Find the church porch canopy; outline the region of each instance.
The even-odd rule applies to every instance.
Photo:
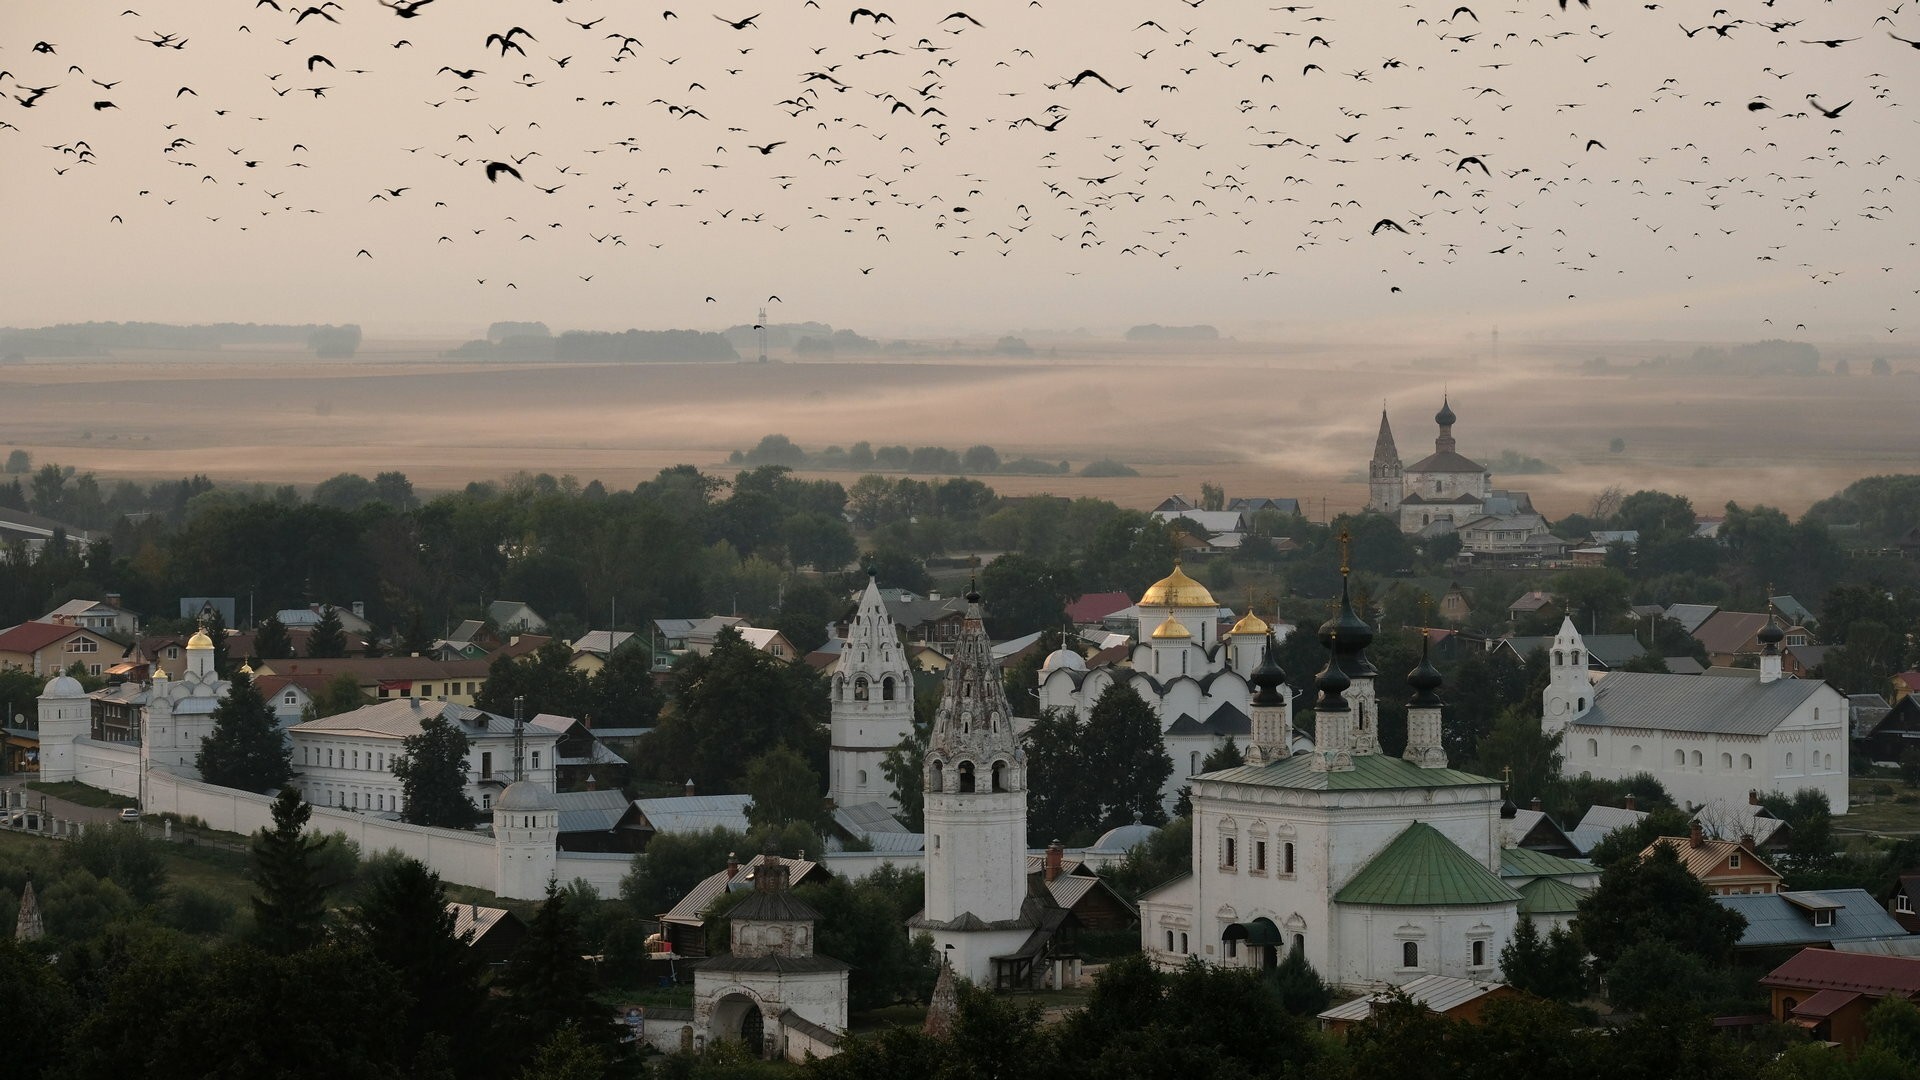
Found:
[[[1236,922],[1228,925],[1222,933],[1222,942],[1245,941],[1251,946],[1281,946],[1285,944],[1284,936],[1275,924],[1267,917],[1260,917],[1244,923]]]

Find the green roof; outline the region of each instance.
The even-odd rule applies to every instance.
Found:
[[[1600,869],[1589,862],[1571,860],[1526,848],[1503,848],[1501,854],[1501,876],[1505,878],[1520,877],[1548,877],[1588,875],[1598,874]]]
[[[1577,911],[1580,900],[1587,896],[1587,891],[1554,877],[1541,877],[1523,886],[1519,890],[1521,897],[1518,907],[1519,913],[1531,915],[1571,913]]]
[[[1425,822],[1415,822],[1372,858],[1333,898],[1340,903],[1398,906],[1466,906],[1514,903],[1521,895],[1443,835]]]
[[[1424,769],[1397,757],[1373,754],[1354,756],[1354,769],[1341,771],[1320,771],[1313,769],[1310,755],[1299,754],[1264,765],[1244,765],[1204,774],[1198,779],[1263,787],[1315,790],[1365,790],[1433,788],[1459,786],[1498,785],[1498,780],[1452,769]]]

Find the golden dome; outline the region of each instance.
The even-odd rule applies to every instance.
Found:
[[[166,681],[170,678],[165,669],[155,665],[153,669],[152,680],[156,682]]]
[[[214,646],[212,639],[202,630],[197,630],[187,642],[186,648],[193,651],[212,650]]]
[[[243,662],[238,671],[249,676],[251,676],[255,674],[254,670],[249,663]]]
[[[1217,603],[1208,590],[1188,576],[1177,563],[1172,573],[1149,587],[1138,604],[1145,607],[1209,608],[1218,607]]]
[[[1191,633],[1186,626],[1170,615],[1152,633],[1152,638],[1156,640],[1187,639],[1192,637]]]
[[[1244,635],[1265,636],[1270,630],[1270,626],[1250,609],[1229,629],[1229,635]]]

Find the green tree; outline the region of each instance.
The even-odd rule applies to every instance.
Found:
[[[255,633],[252,652],[255,657],[262,660],[273,660],[291,658],[296,654],[287,628],[275,613],[270,615],[258,625]]]
[[[195,764],[204,780],[215,785],[260,792],[284,783],[292,776],[290,749],[273,713],[245,671],[233,672],[227,694],[212,710],[212,732],[204,740]]]
[[[818,826],[824,815],[821,780],[800,755],[788,746],[777,746],[749,762],[746,769],[746,791],[753,798],[745,812],[750,826],[770,825],[781,826],[796,821]]]
[[[663,697],[652,671],[652,660],[647,650],[635,642],[630,642],[608,655],[601,669],[588,680],[585,711],[579,718],[588,719],[597,727],[626,728],[648,728],[655,724],[663,704]]]
[[[1315,970],[1300,949],[1289,948],[1271,975],[1270,984],[1287,1012],[1296,1016],[1315,1016],[1332,1003],[1332,988]]]
[[[273,826],[259,831],[252,847],[253,878],[256,890],[252,900],[255,939],[264,949],[283,956],[318,944],[324,935],[325,891],[318,869],[320,854],[329,842],[327,838],[311,836],[304,831],[312,811],[296,787],[283,786],[272,807]]]
[[[851,564],[858,552],[853,536],[842,519],[819,511],[810,511],[790,515],[780,524],[779,537],[793,566],[810,566],[821,572],[837,571]]]
[[[478,811],[466,793],[469,742],[465,734],[443,716],[431,716],[422,721],[420,732],[403,738],[403,752],[392,760],[391,771],[403,784],[403,819],[413,824],[464,829],[478,816]]]
[[[504,992],[502,1007],[516,1044],[535,1047],[553,1033],[571,1025],[587,1045],[611,1049],[617,1036],[607,1008],[594,999],[594,973],[580,931],[580,917],[556,883],[550,881],[539,913],[529,922],[527,935],[498,982]]]
[[[1501,777],[1506,783],[1508,797],[1522,804],[1534,796],[1545,797],[1560,774],[1563,758],[1559,751],[1562,735],[1545,733],[1531,707],[1521,704],[1504,710],[1476,748],[1475,763],[1485,775]]]
[[[927,745],[926,729],[917,723],[900,744],[888,750],[882,757],[881,771],[893,788],[895,799],[901,809],[900,817],[910,830],[918,831],[923,828],[924,796],[924,762]]]
[[[598,1080],[605,1075],[610,1059],[607,1048],[587,1041],[576,1026],[567,1025],[554,1032],[538,1045],[530,1062],[518,1075],[519,1080]]]
[[[1644,858],[1618,861],[1604,870],[1598,885],[1580,901],[1576,923],[1581,942],[1594,957],[1603,974],[1631,948],[1649,942],[1673,952],[1690,955],[1708,964],[1725,963],[1746,925],[1744,916],[1715,902],[1702,883],[1682,864],[1674,843],[1655,845]]]
[[[218,608],[214,608],[201,625],[200,630],[207,634],[213,646],[214,671],[224,678],[231,673],[233,666],[228,655],[229,637],[223,616]]]
[[[348,919],[356,941],[397,977],[406,1018],[406,1043],[417,1063],[434,1052],[455,1053],[458,1075],[470,1075],[486,1061],[484,1018],[490,1009],[481,967],[471,948],[472,933],[455,934],[457,920],[439,876],[416,859],[401,858],[377,864],[364,886],[360,902]]]
[[[1042,560],[1016,552],[1002,555],[981,572],[981,587],[987,599],[987,621],[997,639],[1013,638],[1062,626],[1066,622],[1065,603],[1076,591],[1070,574]]]
[[[137,827],[90,828],[64,850],[69,860],[97,878],[108,880],[119,887],[133,903],[142,907],[151,907],[161,902],[168,887],[168,870],[162,842],[149,838]]]
[[[628,873],[622,880],[621,897],[638,917],[653,919],[670,910],[698,883],[726,866],[730,855],[751,855],[746,835],[720,826],[705,832],[668,833],[652,836],[644,853],[636,854]]]
[[[32,457],[28,451],[21,449],[12,449],[7,457],[4,469],[6,474],[19,475],[29,473],[32,469]]]
[[[523,698],[524,716],[529,717],[542,713],[578,718],[590,712],[593,704],[588,675],[572,666],[572,647],[557,637],[542,644],[532,655],[515,658],[500,654],[489,666],[487,678],[474,700],[476,707],[503,716],[513,716],[516,698]],[[603,718],[601,724],[612,722]]]
[[[1561,927],[1555,927],[1543,938],[1530,915],[1522,914],[1513,936],[1501,950],[1500,965],[1503,976],[1509,984],[1521,990],[1549,1000],[1571,1002],[1584,997],[1587,985],[1584,951],[1574,936]]]
[[[1686,812],[1670,806],[1649,809],[1646,816],[1634,824],[1620,827],[1607,834],[1589,853],[1589,858],[1595,865],[1605,869],[1616,865],[1637,862],[1642,852],[1656,839],[1662,836],[1682,836],[1688,833],[1690,820]]]
[[[989,474],[998,471],[1001,461],[999,453],[990,445],[981,444],[969,447],[961,455],[962,466],[965,472],[973,474]]]
[[[656,778],[676,782],[690,778],[704,790],[736,790],[745,773],[740,747],[771,748],[782,743],[798,751],[816,771],[825,768],[828,703],[827,684],[813,668],[770,656],[749,645],[731,628],[721,631],[708,655],[689,654],[676,661],[673,674],[677,708],[662,716],[653,736],[652,767]]]
[[[347,713],[375,702],[362,688],[358,676],[350,672],[341,672],[328,681],[314,697],[312,706],[315,718],[322,718]]]
[[[1045,710],[1026,735],[1029,784],[1029,842],[1041,846],[1056,838],[1077,843],[1112,827],[1131,822],[1137,812],[1146,823],[1159,824],[1166,820],[1160,792],[1172,770],[1156,716],[1131,686],[1116,683],[1105,689],[1084,721],[1076,711]]]
[[[310,633],[307,642],[307,655],[311,658],[341,658],[347,655],[347,641],[345,631],[336,609],[329,605],[322,609],[321,618]]]

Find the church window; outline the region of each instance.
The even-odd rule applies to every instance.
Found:
[[[1230,836],[1223,839],[1222,848],[1222,868],[1230,870],[1235,869],[1237,865],[1237,839]]]
[[[1006,763],[1002,761],[994,761],[991,767],[991,790],[995,792],[1006,792],[1008,789],[1006,781]]]
[[[1171,930],[1166,930],[1166,948],[1168,952],[1173,952],[1175,945],[1175,932]]]
[[[1577,698],[1577,710],[1583,712],[1587,709],[1587,703],[1584,697]]]
[[[887,701],[891,701],[895,699],[896,687],[895,678],[888,676],[882,680],[882,700]]]
[[[1197,775],[1200,771],[1200,759],[1198,751],[1190,752],[1189,775]]]
[[[1691,762],[1692,766],[1697,768],[1703,766],[1703,756],[1701,751],[1696,750],[1691,753]]]
[[[861,676],[856,678],[854,682],[854,701],[865,701],[869,700],[869,692],[868,683],[865,677]]]
[[[1295,844],[1290,841],[1282,844],[1282,864],[1281,873],[1291,876],[1295,873]]]
[[[1564,664],[1564,653],[1557,649],[1554,653],[1554,663],[1556,666]]]
[[[864,769],[857,771],[857,782],[859,786],[864,788],[868,782],[868,774]]]
[[[944,764],[938,760],[934,760],[930,766],[929,791],[939,793],[944,791]]]
[[[1596,739],[1589,738],[1587,741],[1587,756],[1590,758],[1598,758],[1598,744]]]
[[[1823,768],[1830,771],[1833,767],[1832,755],[1829,753],[1824,756],[1823,764]]]
[[[1581,653],[1579,650],[1573,650],[1570,655],[1571,663],[1576,666],[1582,664]]]
[[[1443,488],[1442,481],[1436,479],[1433,483],[1433,491],[1437,494],[1441,493]]]
[[[1402,944],[1402,968],[1417,968],[1419,964],[1418,951],[1418,942],[1407,941]]]
[[[1721,767],[1724,769],[1730,769],[1732,766],[1732,755],[1729,753],[1723,753]]]
[[[1295,934],[1293,938],[1293,948],[1297,953],[1304,950],[1304,934]]]
[[[1793,753],[1789,752],[1785,756],[1785,766],[1787,770],[1792,770],[1794,767],[1794,757]]]
[[[1264,874],[1267,869],[1267,845],[1265,841],[1257,840],[1253,842],[1253,872]]]
[[[1753,768],[1752,756],[1749,754],[1741,754],[1741,769],[1749,771]]]
[[[1188,935],[1183,932],[1179,935],[1180,941],[1180,952],[1184,954],[1190,951]]]
[[[1685,752],[1677,749],[1674,753],[1674,764],[1677,766],[1685,766]]]
[[[975,791],[975,772],[973,762],[963,761],[957,767],[958,786],[957,790],[961,793],[971,793]]]
[[[845,675],[835,675],[834,684],[835,697],[844,701],[845,695]]]
[[[1475,938],[1471,943],[1471,957],[1470,966],[1477,968],[1486,966],[1486,954],[1487,940]]]
[[[1641,761],[1642,749],[1637,743],[1629,747],[1629,759],[1630,763],[1636,764]]]

